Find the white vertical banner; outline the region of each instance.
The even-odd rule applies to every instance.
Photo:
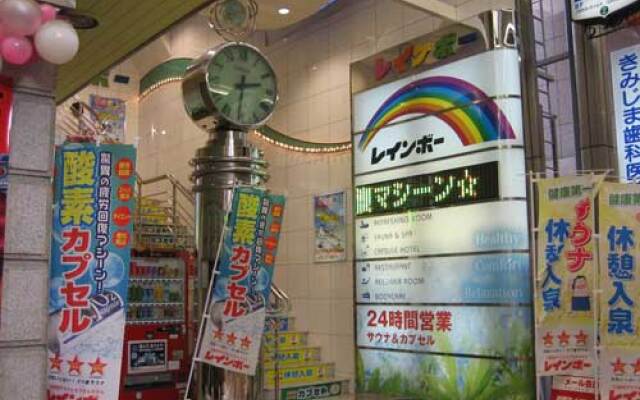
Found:
[[[614,107],[615,130],[616,136],[618,165],[620,180],[622,182],[636,181],[640,176],[640,49],[640,45],[635,45],[611,53],[612,88]]]

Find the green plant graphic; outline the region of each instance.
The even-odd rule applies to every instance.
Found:
[[[513,322],[509,329],[495,331],[503,333],[494,335],[492,349],[507,349],[501,353],[497,351],[489,352],[503,359],[487,359],[475,358],[463,359],[446,356],[426,356],[421,360],[417,374],[408,374],[386,360],[382,366],[371,371],[367,380],[362,354],[358,351],[357,360],[357,369],[358,391],[363,392],[406,397],[423,400],[532,400],[534,396],[534,372],[530,331],[519,322]],[[439,344],[438,351],[444,353],[454,353],[451,342],[447,336],[439,335],[436,339]]]

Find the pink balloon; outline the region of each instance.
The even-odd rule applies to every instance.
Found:
[[[48,22],[53,20],[57,18],[58,9],[48,4],[41,4],[40,7],[42,14],[42,25],[43,25]]]
[[[0,44],[0,52],[4,60],[10,64],[23,65],[29,61],[33,54],[33,47],[30,41],[24,37],[5,37]]]

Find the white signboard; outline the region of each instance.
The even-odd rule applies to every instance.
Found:
[[[637,0],[572,0],[572,18],[575,20],[585,20],[597,18],[605,18],[609,15],[616,12],[637,2]]]
[[[637,181],[640,177],[640,95],[637,91],[640,91],[640,45],[635,45],[611,53],[612,91],[614,99],[614,113],[618,160],[619,175],[622,182]]]
[[[503,49],[483,53],[434,69],[356,94],[353,99],[353,132],[358,133],[366,129],[370,121],[381,105],[395,93],[413,83],[417,85],[407,89],[423,90],[421,98],[452,102],[457,106],[469,104],[475,101],[466,96],[478,96],[482,94],[486,97],[492,98],[501,97],[519,97],[521,93],[518,52],[514,49]],[[446,80],[421,83],[425,78],[442,77]],[[396,122],[416,115],[407,115],[396,120]]]
[[[616,140],[618,152],[618,172],[622,182],[636,181],[640,176],[640,96],[638,92],[640,88],[639,68],[640,58],[640,44],[619,50],[611,53],[611,62],[613,97],[615,116]]]
[[[526,202],[517,200],[475,204],[470,205],[366,218],[356,219],[356,259],[361,260],[400,257],[410,257],[430,255],[453,254],[502,250],[528,250],[528,232],[526,216]]]

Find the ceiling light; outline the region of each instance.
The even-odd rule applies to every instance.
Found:
[[[288,15],[290,13],[290,9],[287,7],[282,7],[278,9],[278,13],[281,15]]]

